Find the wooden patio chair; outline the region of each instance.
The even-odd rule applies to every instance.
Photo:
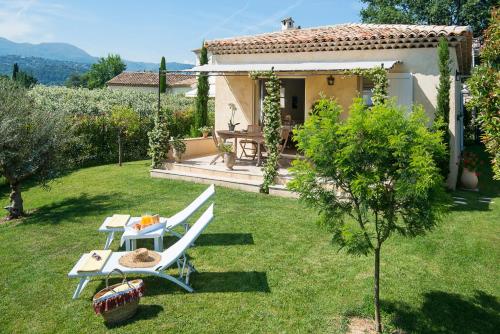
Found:
[[[215,165],[217,160],[220,158],[222,158],[222,162],[224,162],[224,153],[225,153],[222,148],[222,144],[223,145],[226,143],[224,141],[217,137],[217,136],[216,132],[214,128],[212,128],[212,137],[217,150],[217,153],[213,160],[210,163],[210,165]]]
[[[252,161],[253,159],[254,161],[257,154],[257,147],[258,143],[250,138],[240,140],[240,146],[242,150],[241,149],[240,160],[244,154],[245,156],[246,157],[252,157]],[[262,131],[261,126],[257,125],[248,125],[247,128],[247,132],[250,133],[258,133]],[[247,150],[248,148],[248,150],[253,149],[254,154],[248,154]],[[247,146],[250,145],[250,148]]]
[[[288,143],[288,139],[291,132],[290,127],[288,126],[284,126],[281,130],[281,135],[280,144],[278,145],[279,159],[281,158],[286,147]],[[278,166],[282,168],[283,166],[278,162]]]

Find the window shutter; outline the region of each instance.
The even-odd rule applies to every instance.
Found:
[[[397,98],[397,104],[400,105],[406,106],[410,112],[413,102],[413,77],[412,73],[388,73],[388,79],[389,83],[388,94],[390,98],[395,97]]]

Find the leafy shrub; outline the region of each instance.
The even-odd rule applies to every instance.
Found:
[[[123,140],[123,161],[146,159],[149,145],[148,134],[154,127],[154,118],[157,111],[157,93],[128,90],[97,89],[93,90],[82,88],[50,87],[38,85],[29,91],[34,100],[45,109],[57,113],[64,113],[70,117],[73,125],[73,135],[66,149],[66,154],[69,162],[76,166],[85,166],[116,162],[118,148],[115,129],[109,123],[109,116],[113,107],[118,105],[131,107],[139,116],[139,129]],[[170,110],[174,114],[171,126],[172,136],[188,136],[190,128],[194,121],[194,99],[185,97],[181,95],[163,95],[161,101],[161,108]],[[214,101],[210,100],[209,107],[212,125],[214,117]]]

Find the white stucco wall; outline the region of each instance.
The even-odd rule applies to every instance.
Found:
[[[314,52],[271,54],[229,55],[214,55],[211,60],[213,64],[285,63],[304,62],[341,62],[397,60],[402,62],[391,69],[389,73],[411,73],[413,78],[412,91],[413,103],[422,105],[430,119],[433,120],[437,103],[437,89],[439,81],[439,74],[437,48],[419,48],[415,49],[359,50],[346,51]],[[246,75],[239,76],[217,77],[215,105],[216,111],[216,129],[226,129],[229,118],[228,103],[232,102],[237,106],[238,111],[235,117],[236,121],[242,123],[238,128],[245,128],[247,124],[255,123],[255,111],[258,106],[255,99],[258,92],[255,82]],[[328,86],[326,82],[326,75],[310,75],[313,73],[295,73],[304,75],[306,86],[306,99],[305,111],[307,115],[313,102],[318,98],[320,93],[337,98],[344,109],[344,114],[353,99],[358,93],[360,79],[354,76],[343,77],[336,75],[335,86]],[[458,172],[459,142],[456,118],[458,113],[460,90],[460,83],[454,80],[455,69],[458,69],[456,52],[455,48],[450,47],[452,88],[450,94],[450,121],[451,143],[450,176],[448,180],[448,186],[454,189]]]
[[[130,90],[148,92],[158,93],[158,87],[142,86],[127,86],[109,85],[108,88],[114,90]],[[167,94],[184,94],[191,90],[192,88],[188,86],[184,87],[168,87],[167,90]]]
[[[148,92],[158,92],[158,88],[157,87],[141,86],[127,86],[109,85],[108,88],[114,90],[130,90]]]

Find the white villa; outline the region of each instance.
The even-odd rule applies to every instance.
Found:
[[[450,123],[450,173],[447,181],[450,188],[454,188],[457,180],[459,156],[463,147],[463,116],[462,77],[470,74],[472,59],[472,32],[469,27],[459,26],[344,24],[312,28],[295,27],[292,18],[282,20],[282,27],[280,31],[256,35],[205,41],[209,56],[209,64],[194,67],[192,71],[207,73],[215,79],[215,131],[227,130],[230,113],[228,105],[232,103],[236,106],[235,123],[240,123],[235,130],[245,130],[250,125],[260,125],[262,117],[262,102],[265,95],[264,80],[252,79],[249,74],[254,71],[268,71],[273,68],[282,82],[281,95],[282,117],[294,125],[303,123],[307,118],[313,104],[322,94],[336,98],[344,110],[345,117],[348,117],[348,108],[355,96],[362,96],[370,104],[372,83],[360,76],[343,74],[345,70],[360,68],[365,69],[382,66],[388,71],[389,85],[389,95],[396,98],[400,105],[422,104],[429,117],[433,119],[437,103],[437,88],[439,80],[437,45],[441,36],[449,41],[451,62]]]

